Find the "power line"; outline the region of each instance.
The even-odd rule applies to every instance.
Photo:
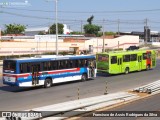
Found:
[[[21,14],[9,12],[4,11],[0,11],[0,13],[3,13],[16,16],[23,17],[32,18],[41,19],[45,19],[50,20],[54,18],[46,18],[37,16],[33,16]]]
[[[132,13],[137,12],[151,12],[160,11],[159,7],[158,9],[150,9],[136,10],[131,10],[117,11],[57,11],[60,13],[84,13],[82,14],[87,13],[87,14],[90,13],[95,13],[93,14],[102,13],[130,13],[134,12]],[[45,12],[52,13],[56,11],[50,10],[40,10],[36,9],[38,10],[33,9],[29,9],[19,8],[12,8],[6,7],[2,7],[0,8],[6,9],[19,10],[17,11],[21,10],[25,11],[38,12]]]

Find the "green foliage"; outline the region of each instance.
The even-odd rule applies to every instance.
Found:
[[[4,31],[1,31],[1,35],[5,35]]]
[[[85,25],[84,26],[84,30],[86,34],[95,34],[97,36],[98,35],[98,31],[102,30],[101,29],[101,26],[99,26],[91,24],[87,24]]]
[[[58,23],[58,34],[63,34],[63,31],[64,25],[60,23]],[[50,33],[52,34],[56,34],[56,24],[53,24],[50,28]]]
[[[45,35],[45,33],[41,31],[37,34],[40,35]]]
[[[114,32],[109,31],[111,32],[105,32],[104,35],[107,36],[112,36],[116,35],[116,33]],[[99,37],[103,36],[103,32],[98,32],[97,37]]]
[[[99,26],[92,24],[92,22],[94,18],[93,14],[91,17],[87,19],[88,24],[84,25],[84,28],[85,34],[93,34],[97,36],[100,35],[97,33],[101,30],[101,26]]]
[[[7,34],[21,34],[25,31],[26,27],[24,25],[16,24],[7,24],[9,25],[5,25],[5,29],[4,33]]]
[[[71,32],[70,34],[76,35],[80,35],[84,33],[78,32],[74,31],[76,32]]]
[[[109,31],[111,32],[105,32],[105,35],[116,35],[116,33],[114,32]]]

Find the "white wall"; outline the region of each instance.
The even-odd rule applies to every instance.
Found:
[[[130,46],[133,45],[139,46],[139,36],[126,35],[124,36],[119,37],[112,39],[104,39],[105,49],[117,49],[118,47],[123,49],[124,50]],[[93,51],[94,53],[98,52],[102,52],[103,44],[103,38],[92,38],[92,39],[85,42],[85,49],[89,49],[89,45],[93,45],[94,51]],[[119,42],[119,47],[118,45]]]

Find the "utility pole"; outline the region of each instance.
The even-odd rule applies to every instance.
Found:
[[[145,22],[145,26],[148,26],[148,19],[146,17],[144,24]]]
[[[148,19],[146,18],[144,22],[144,47],[147,43],[148,39],[150,39],[150,30],[148,26]]]
[[[55,16],[56,26],[56,55],[58,55],[58,23],[57,14],[58,16],[57,11],[57,2],[59,1],[55,0],[55,14],[56,18]]]
[[[0,41],[1,39],[1,27],[0,29]]]
[[[120,33],[119,28],[120,20],[118,18],[118,36]]]
[[[105,38],[104,33],[104,22],[105,20],[103,18],[103,51],[101,52],[105,52],[105,41],[104,36]]]
[[[83,32],[83,23],[81,19],[81,35]]]

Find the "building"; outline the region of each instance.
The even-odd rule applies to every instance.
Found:
[[[22,37],[18,39],[19,38],[14,37],[10,40],[9,38],[7,41],[7,39],[0,42],[0,55],[9,55],[32,54],[37,54],[47,52],[55,52],[56,50],[56,39],[55,35],[37,35],[33,38],[32,38],[29,36]],[[63,36],[59,36],[58,43],[58,50],[59,52],[66,51],[64,52],[70,51],[78,53],[81,51],[88,51],[91,53],[93,53],[102,52],[103,46],[103,38],[101,37],[85,37],[82,35],[65,35],[67,36],[61,35]],[[139,36],[127,35],[123,35],[125,36],[113,37],[105,37],[104,40],[104,46],[105,50],[110,49],[114,50],[119,48],[124,50],[130,46],[133,45],[139,46]]]
[[[31,36],[38,35],[40,32],[44,34],[48,34],[49,32],[49,27],[35,27],[33,28],[27,28],[24,33],[26,36]],[[66,24],[63,24],[64,26],[63,30],[63,34],[69,34],[74,31],[72,31],[72,30],[68,28]]]

